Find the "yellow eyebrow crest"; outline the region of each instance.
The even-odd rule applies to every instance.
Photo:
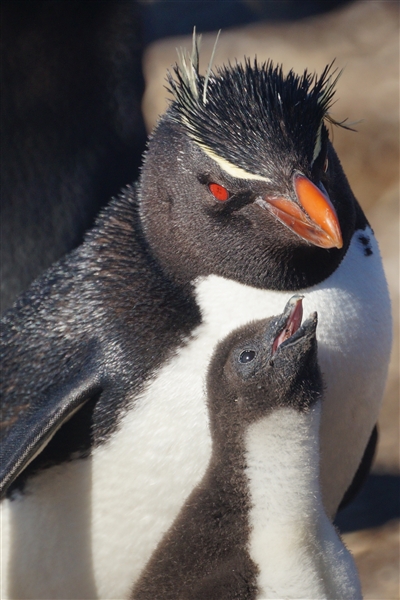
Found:
[[[263,181],[269,183],[272,181],[270,178],[248,172],[240,167],[236,166],[225,159],[219,156],[206,146],[200,143],[196,140],[192,140],[204,151],[204,153],[208,156],[218,164],[222,170],[226,172],[229,175],[235,178],[250,180],[256,180]]]

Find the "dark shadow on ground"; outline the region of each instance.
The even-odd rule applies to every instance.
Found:
[[[400,517],[400,476],[392,475],[387,475],[371,474],[368,478],[361,492],[350,505],[339,512],[335,520],[335,523],[341,532],[344,533],[381,526],[390,520]]]

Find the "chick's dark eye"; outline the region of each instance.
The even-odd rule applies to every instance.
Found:
[[[215,183],[210,183],[208,186],[210,191],[215,198],[220,201],[223,202],[229,199],[230,195],[229,191],[227,189],[220,185]]]
[[[256,352],[252,350],[245,350],[247,351],[243,351],[240,355],[239,360],[240,363],[246,363],[250,362],[255,359],[256,353]]]

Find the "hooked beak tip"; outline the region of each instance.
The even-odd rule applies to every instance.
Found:
[[[339,221],[335,210],[328,196],[302,174],[296,173],[293,179],[293,184],[298,203],[286,197],[270,197],[263,199],[259,199],[258,203],[269,210],[276,218],[301,238],[314,245],[326,249],[343,247],[343,240]]]
[[[320,234],[321,242],[325,248],[335,247],[339,249],[343,247],[343,240],[340,226],[336,211],[327,194],[321,190],[306,177],[300,174],[294,174],[294,186],[297,198],[300,204],[310,219],[315,225]]]

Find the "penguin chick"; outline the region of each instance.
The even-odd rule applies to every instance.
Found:
[[[302,296],[293,296],[281,316],[251,323],[234,331],[218,345],[210,363],[207,386],[212,448],[210,465],[200,484],[191,494],[174,523],[158,546],[132,592],[131,600],[245,600],[273,598],[333,598],[360,599],[361,592],[355,565],[323,509],[319,480],[319,424],[323,383],[317,360],[316,312],[302,325]]]

